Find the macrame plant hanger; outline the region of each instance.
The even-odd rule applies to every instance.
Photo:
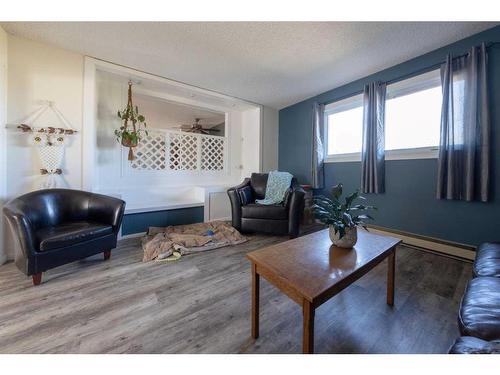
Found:
[[[64,185],[61,178],[66,136],[70,136],[78,132],[71,127],[71,126],[64,116],[55,105],[54,101],[47,101],[46,103],[23,119],[18,127],[22,132],[30,135],[31,144],[37,149],[42,166],[40,170],[41,175],[45,177],[40,185],[40,188],[55,188]],[[36,127],[27,124],[33,124],[43,114],[49,109],[55,114],[64,127],[54,127],[50,126],[44,127]]]
[[[137,146],[137,144],[133,144],[129,139],[123,139],[122,137],[122,145],[129,148],[128,156],[128,160],[131,161],[135,159],[133,148]],[[132,83],[130,80],[128,83],[128,100],[126,110],[129,111],[133,111],[134,107],[133,108],[132,95]],[[128,116],[127,116],[124,121],[124,122],[123,126],[125,130],[128,130],[129,122]],[[132,129],[133,133],[136,133],[136,120],[132,120]]]

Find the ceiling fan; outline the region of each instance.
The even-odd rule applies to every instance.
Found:
[[[190,124],[183,124],[179,129],[184,132],[188,132],[202,134],[206,134],[210,135],[212,133],[216,132],[220,132],[220,129],[212,129],[211,127],[222,125],[225,123],[223,122],[216,124],[209,124],[205,125],[210,127],[208,128],[204,128],[202,124],[199,122],[203,119],[197,118],[196,118],[194,123]]]

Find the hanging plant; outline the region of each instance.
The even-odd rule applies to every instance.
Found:
[[[116,113],[123,122],[119,129],[115,129],[114,133],[115,133],[118,142],[125,147],[129,147],[128,160],[130,161],[135,159],[133,148],[137,146],[141,139],[143,132],[148,136],[147,125],[145,121],[145,117],[141,114],[139,114],[138,107],[133,105],[132,98],[132,82],[128,82],[128,100],[126,108]]]

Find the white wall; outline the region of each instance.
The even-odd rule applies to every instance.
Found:
[[[278,145],[279,123],[279,111],[273,108],[263,106],[263,121],[262,130],[263,164],[262,166],[263,172],[267,172],[278,169]]]
[[[116,115],[117,110],[125,106],[127,98],[127,87],[125,83],[116,79],[114,75],[107,74],[106,72],[97,71],[97,99],[98,103],[97,118],[97,174],[93,189],[105,193],[114,194],[125,192],[129,189],[150,189],[154,187],[166,187],[192,185],[224,185],[231,186],[242,181],[241,166],[242,153],[241,138],[242,116],[239,112],[230,113],[228,126],[229,130],[227,135],[230,145],[230,156],[228,162],[228,170],[224,172],[208,172],[196,173],[173,171],[138,171],[130,168],[126,157],[129,150],[120,146],[113,133],[120,125],[120,121]],[[158,124],[163,115],[162,112],[153,114],[155,108],[151,103],[146,104],[143,97],[140,104],[144,106],[148,115],[153,121],[150,125]],[[254,143],[253,156],[257,149]]]
[[[0,28],[0,264],[3,264],[7,260],[6,243],[4,235],[4,228],[3,215],[1,215],[1,211],[6,197],[6,165],[5,160],[6,156],[5,127],[7,116],[7,91],[8,87],[7,82],[7,35],[1,26]]]
[[[81,141],[82,119],[83,71],[83,56],[44,44],[8,35],[8,83],[8,116],[7,120],[9,124],[16,125],[24,118],[40,106],[40,101],[47,100],[54,101],[56,105],[69,122],[79,133],[74,136],[70,137],[70,142],[65,151],[65,162],[63,166],[63,177],[69,188],[81,188]],[[9,130],[7,138],[8,147],[7,162],[7,194],[9,198],[37,188],[40,181],[40,165],[36,151],[33,147],[29,147],[26,137],[13,130]],[[62,126],[58,118],[49,110],[34,123],[28,125],[43,126],[51,125]]]
[[[0,136],[0,140],[6,138],[6,163],[0,163],[6,170],[5,196],[7,200],[24,193],[38,188],[40,181],[40,165],[36,150],[29,146],[27,138],[15,130],[15,126],[24,118],[40,106],[40,101],[47,100],[54,101],[58,108],[70,123],[79,133],[72,137],[66,151],[63,169],[63,176],[69,188],[81,188],[81,172],[82,158],[81,141],[82,119],[83,71],[83,56],[44,44],[13,36],[7,35],[7,46],[8,50],[7,63],[8,68],[7,75],[7,122],[9,128],[6,132],[6,137]],[[62,126],[55,115],[48,111],[32,125],[49,125]],[[7,259],[13,259],[10,235],[8,230],[3,237]],[[0,45],[3,49],[3,36],[0,32]]]
[[[260,125],[261,113],[261,108],[256,108],[242,112],[242,131],[241,135],[242,143],[242,172],[243,176],[248,177],[254,172],[261,172],[262,167],[261,162],[262,150],[260,149],[261,129]]]

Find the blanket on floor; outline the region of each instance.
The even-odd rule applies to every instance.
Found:
[[[162,260],[172,256],[174,252],[178,252],[182,255],[203,251],[210,250],[226,246],[239,244],[249,240],[241,234],[227,222],[217,221],[212,222],[163,227],[150,227],[147,234],[142,239],[142,247],[144,252],[143,261]]]

